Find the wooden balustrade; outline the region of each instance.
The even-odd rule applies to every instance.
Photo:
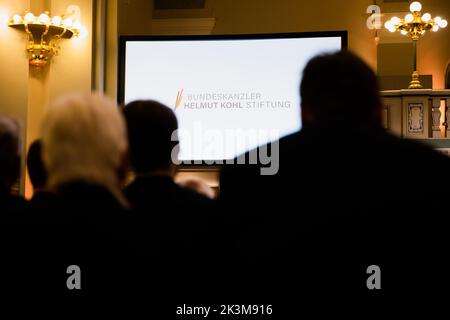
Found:
[[[450,121],[450,90],[433,90],[429,89],[419,90],[406,90],[393,90],[381,91],[381,95],[383,102],[383,121],[386,128],[396,134],[404,138],[421,139],[440,139],[445,138],[450,139],[450,126],[447,125]],[[444,121],[441,121],[443,112],[445,114]],[[445,130],[441,130],[441,126],[445,126]]]

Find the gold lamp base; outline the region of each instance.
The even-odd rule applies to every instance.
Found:
[[[420,82],[419,75],[417,71],[414,71],[412,74],[412,79],[408,88],[409,89],[422,89],[423,87]]]
[[[47,60],[43,58],[35,57],[37,58],[33,58],[29,59],[29,64],[36,67],[41,68],[46,66],[47,64]]]

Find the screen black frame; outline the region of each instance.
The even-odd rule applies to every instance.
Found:
[[[274,33],[248,34],[218,35],[179,35],[169,36],[147,35],[124,35],[119,37],[118,71],[117,92],[117,101],[119,105],[124,105],[125,85],[125,72],[126,50],[126,43],[134,41],[200,41],[231,40],[253,40],[276,39],[308,38],[329,37],[341,37],[341,50],[344,51],[348,49],[348,31],[344,30],[340,31],[330,31],[308,32]],[[206,164],[213,161],[204,160],[200,161],[202,162],[193,160],[182,162],[182,166],[186,168],[195,167],[211,167],[215,165]],[[226,163],[226,159],[222,159],[222,163]]]

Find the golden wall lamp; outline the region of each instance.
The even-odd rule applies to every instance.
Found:
[[[409,13],[402,19],[395,17],[385,23],[385,28],[392,32],[398,31],[402,34],[411,38],[413,42],[414,53],[413,62],[413,67],[412,80],[408,88],[411,89],[421,89],[422,87],[417,70],[417,42],[426,32],[431,30],[435,32],[441,28],[445,28],[448,24],[446,20],[439,17],[432,18],[429,13],[424,13],[422,16],[422,6],[420,2],[415,1],[410,4],[410,9],[411,13]]]
[[[26,32],[29,37],[29,42],[27,46],[27,51],[29,55],[29,62],[31,66],[41,67],[45,66],[52,56],[56,55],[59,49],[58,44],[59,40],[64,39],[70,39],[74,37],[84,37],[87,32],[86,28],[82,26],[79,21],[74,21],[71,17],[59,16],[50,17],[48,12],[43,13],[37,17],[32,12],[26,12],[23,16],[16,14],[10,19],[9,26]]]

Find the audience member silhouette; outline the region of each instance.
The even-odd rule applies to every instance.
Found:
[[[51,105],[44,118],[42,128],[43,159],[48,175],[48,186],[53,189],[64,202],[65,206],[72,211],[83,209],[86,205],[104,211],[127,207],[127,203],[121,191],[120,187],[126,171],[126,154],[128,147],[125,122],[116,104],[107,98],[96,95],[79,93],[63,96]],[[79,201],[80,197],[86,201]]]
[[[155,101],[135,101],[126,105],[123,110],[128,128],[130,162],[136,178],[125,188],[125,193],[131,205],[135,210],[135,224],[138,228],[134,235],[136,249],[140,255],[161,262],[167,267],[164,274],[172,270],[170,281],[177,283],[177,293],[190,287],[181,285],[184,280],[201,279],[185,275],[191,271],[200,272],[206,265],[201,263],[199,256],[208,257],[208,251],[204,248],[212,243],[208,235],[215,212],[214,202],[194,191],[178,186],[174,181],[176,170],[172,157],[177,157],[176,148],[177,142],[172,140],[172,136],[178,128],[177,120],[173,111],[167,107]]]
[[[85,272],[84,293],[95,297],[97,292],[108,293],[111,288],[123,288],[121,283],[128,275],[124,266],[132,261],[124,258],[127,251],[126,243],[128,226],[127,221],[127,202],[121,191],[121,185],[126,169],[126,156],[128,145],[125,122],[118,106],[111,99],[88,93],[76,93],[63,96],[50,105],[44,117],[42,127],[42,157],[47,173],[47,185],[54,196],[48,196],[45,203],[31,209],[30,217],[31,227],[23,237],[28,239],[27,262],[23,265],[30,265],[33,259],[40,259],[41,263],[35,271],[41,274],[37,281],[46,281],[43,286],[51,292],[58,292],[58,288],[65,285],[65,271],[69,265],[77,264]]]
[[[44,209],[46,205],[55,196],[47,187],[47,174],[42,158],[42,143],[39,139],[32,142],[28,149],[27,160],[27,167],[30,180],[33,187],[33,196],[29,202],[31,208],[37,209],[42,208]]]
[[[366,267],[375,264],[385,268],[383,285],[391,287],[389,293],[401,294],[414,292],[407,290],[424,284],[409,280],[429,277],[429,263],[443,267],[440,251],[445,233],[443,229],[445,215],[439,205],[439,199],[444,199],[445,181],[449,181],[450,159],[416,142],[402,139],[390,134],[382,127],[381,106],[376,75],[360,58],[348,52],[316,56],[304,68],[300,91],[301,97],[302,131],[276,141],[280,153],[271,154],[279,159],[279,173],[272,176],[261,176],[260,165],[243,165],[225,166],[221,176],[221,200],[225,213],[235,215],[230,241],[238,244],[236,252],[240,261],[248,261],[246,277],[255,279],[255,287],[261,288],[259,280],[263,275],[266,285],[258,292],[267,297],[276,292],[277,285],[289,283],[312,296],[346,292],[359,298],[368,296]],[[277,151],[273,146],[267,145],[268,150]],[[427,282],[432,287],[435,283]]]
[[[20,169],[20,125],[15,119],[4,116],[0,116],[0,251],[2,255],[2,262],[0,265],[0,273],[5,275],[2,285],[3,292],[13,293],[10,289],[15,287],[20,279],[16,280],[16,276],[22,276],[21,272],[16,271],[22,267],[20,264],[21,260],[16,258],[23,256],[24,251],[20,245],[22,239],[23,229],[22,225],[26,222],[26,212],[27,208],[26,201],[20,196],[13,194],[11,190],[14,184],[18,181]]]
[[[4,219],[14,218],[14,214],[22,212],[26,206],[24,199],[19,196],[12,194],[11,189],[14,183],[18,182],[20,170],[20,145],[19,141],[20,129],[19,123],[15,119],[3,116],[0,116],[0,212],[3,214],[8,214],[8,217],[1,217]]]
[[[176,170],[174,162],[178,160],[176,151],[177,141],[173,141],[172,136],[178,129],[176,116],[171,109],[155,101],[137,101],[127,104],[124,108],[124,113],[128,128],[131,165],[136,176],[134,180],[124,191],[132,206],[139,209],[160,209],[172,211],[177,211],[207,207],[213,202],[201,195],[191,190],[180,187],[174,181]]]

